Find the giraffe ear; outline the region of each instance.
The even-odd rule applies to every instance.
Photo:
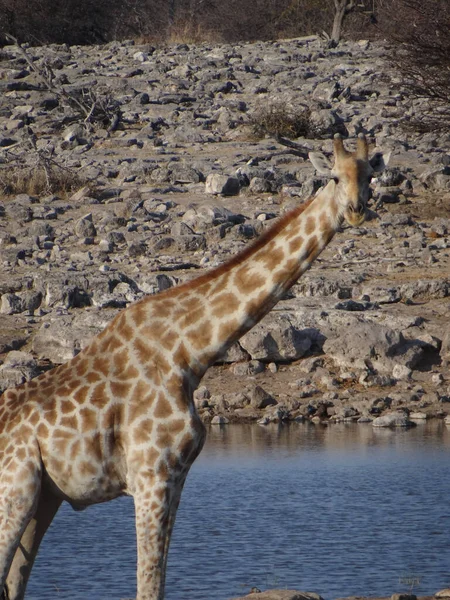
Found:
[[[378,152],[372,156],[369,162],[374,172],[379,173],[385,169],[389,162],[391,156],[391,152],[385,153]]]
[[[310,152],[308,155],[311,162],[315,168],[318,173],[326,175],[331,177],[332,166],[330,162],[322,153],[318,152]]]

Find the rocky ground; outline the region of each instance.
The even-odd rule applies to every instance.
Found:
[[[312,194],[324,183],[306,159],[308,150],[331,151],[331,137],[338,131],[351,138],[364,131],[378,149],[393,151],[389,169],[373,183],[373,218],[362,226],[343,230],[277,308],[230,350],[222,363],[209,371],[195,397],[204,421],[255,420],[261,422],[308,419],[318,423],[373,420],[374,425],[403,426],[431,417],[450,415],[450,171],[449,136],[439,131],[419,133],[413,124],[427,109],[426,102],[410,99],[384,59],[390,50],[381,43],[343,43],[336,49],[327,49],[317,37],[274,42],[156,48],[125,42],[93,47],[50,46],[24,49],[9,45],[0,52],[0,265],[0,389],[14,386],[72,357],[121,309],[141,297],[189,279],[233,256],[285,211]],[[297,137],[295,150],[268,136],[256,137],[255,126],[270,106],[275,113],[306,114],[310,137]],[[52,189],[58,177],[61,189]]]

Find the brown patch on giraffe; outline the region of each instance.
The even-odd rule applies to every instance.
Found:
[[[61,404],[60,409],[61,413],[65,415],[74,412],[77,408],[77,404],[70,399],[68,399],[60,403]]]
[[[254,317],[259,315],[262,308],[265,307],[267,298],[268,296],[266,292],[262,291],[258,296],[247,302],[245,306],[245,310],[246,314]]]
[[[86,386],[84,386],[73,394],[73,399],[76,403],[81,404],[82,404],[86,401],[90,387]]]
[[[149,340],[158,340],[167,333],[167,330],[170,324],[164,321],[160,320],[155,320],[151,323],[141,328],[140,332],[140,336]]]
[[[128,317],[133,321],[134,325],[138,328],[147,322],[148,318],[148,311],[145,303],[141,301],[131,307],[128,311]]]
[[[67,447],[67,440],[61,438],[61,437],[52,440],[52,449],[55,454],[60,455],[60,456],[65,454]]]
[[[72,379],[68,381],[65,384],[68,390],[68,395],[70,395],[77,389],[82,385],[82,381],[79,379]]]
[[[46,422],[40,422],[36,430],[38,437],[43,438],[47,438],[49,435],[49,428]]]
[[[189,311],[196,311],[201,310],[203,309],[203,305],[202,300],[198,297],[190,295],[191,296],[188,295],[185,299],[181,301],[181,305],[184,310]]]
[[[85,352],[88,355],[92,356],[96,356],[98,353],[98,343],[96,339],[94,337],[94,339],[86,349]]]
[[[182,314],[180,316],[177,320],[179,325],[182,329],[190,327],[195,324],[199,321],[203,319],[205,314],[204,307],[201,307],[196,310],[187,312],[183,310]]]
[[[322,239],[322,243],[325,245],[327,245],[335,235],[335,230],[334,232],[331,228],[327,231],[323,232]]]
[[[163,320],[167,320],[168,317],[171,318],[171,313],[177,305],[172,298],[168,298],[167,295],[174,292],[177,288],[172,288],[164,292],[156,297],[151,297],[152,302],[151,307],[151,318],[159,319]]]
[[[89,368],[89,361],[85,358],[81,360],[76,365],[75,372],[78,377],[82,377],[85,375]]]
[[[161,460],[158,465],[156,471],[157,475],[162,479],[166,481],[169,477],[169,470],[168,466],[165,461]],[[160,488],[156,490],[155,495],[161,499],[161,501],[164,497],[166,492],[165,488]]]
[[[186,338],[187,340],[195,350],[200,350],[204,349],[209,346],[212,342],[212,332],[211,327],[209,323],[205,323],[195,330],[191,330],[186,333]]]
[[[50,380],[48,381],[44,381],[40,387],[40,391],[44,393],[47,396],[51,395],[55,393],[55,385],[54,381]]]
[[[21,447],[16,450],[16,459],[21,462],[22,462],[26,459],[27,455],[25,448]]]
[[[176,365],[178,365],[182,369],[186,369],[189,363],[189,354],[183,342],[180,342],[179,346],[175,352],[173,356],[174,361]],[[169,381],[167,385],[170,385]]]
[[[298,235],[289,242],[289,253],[291,254],[295,254],[299,252],[302,247],[304,243],[304,238],[300,235]]]
[[[254,290],[263,286],[265,282],[265,279],[263,275],[256,272],[250,266],[246,266],[237,270],[234,277],[234,284],[238,289],[241,294],[246,295],[251,294]]]
[[[78,457],[81,447],[81,440],[77,439],[78,440],[73,441],[71,446],[70,448],[70,452],[69,456],[72,462],[73,461]]]
[[[83,433],[85,433],[96,429],[98,424],[97,412],[92,409],[88,407],[82,407],[79,412],[79,416],[81,420],[81,424],[80,428]]]
[[[106,389],[106,382],[102,382],[104,383],[97,384],[93,390],[90,398],[91,404],[97,408],[102,408],[108,404],[110,400],[109,394],[107,394]]]
[[[30,424],[34,426],[38,423],[40,419],[40,415],[39,414],[36,410],[31,410],[27,419]]]
[[[165,448],[171,445],[173,440],[173,436],[166,426],[165,428],[161,429],[158,429],[156,437],[156,445],[161,449]]]
[[[160,343],[163,348],[169,351],[171,351],[175,345],[175,344],[179,338],[178,334],[171,330],[168,330],[165,335],[160,338]]]
[[[66,427],[74,431],[78,430],[78,419],[77,415],[73,415],[69,416],[65,416],[61,417],[59,424],[62,427]]]
[[[134,330],[127,322],[126,316],[123,313],[118,320],[116,326],[118,335],[124,339],[128,342],[132,340],[135,334]]]
[[[317,254],[319,247],[319,243],[317,237],[318,236],[313,235],[308,241],[306,245],[306,256],[305,258],[309,260],[307,261],[312,261],[316,254]]]
[[[150,442],[153,429],[153,421],[150,419],[145,419],[140,422],[133,430],[133,443],[140,444],[146,444]]]
[[[212,312],[212,316],[219,318],[223,316],[228,314],[233,313],[238,309],[240,303],[236,295],[230,292],[225,292],[216,296],[212,299],[210,303],[210,307]]]
[[[118,349],[123,347],[123,342],[113,335],[103,340],[98,351],[102,354],[111,353]]]
[[[149,412],[149,403],[153,403],[154,399],[149,397],[149,398],[144,400],[140,403],[130,403],[128,410],[128,423],[132,423],[141,417],[146,416]]]
[[[264,263],[264,267],[270,271],[272,271],[281,263],[284,258],[284,251],[280,248],[264,255],[260,257],[255,257],[255,261]]]
[[[113,404],[105,410],[100,413],[100,429],[103,431],[107,430],[110,431],[114,429],[119,422],[120,424],[122,413],[122,405]],[[110,440],[114,445],[114,439]]]
[[[114,376],[116,380],[124,381],[135,380],[139,377],[139,373],[138,369],[131,365],[126,365],[115,373]]]
[[[195,290],[202,296],[204,296],[208,294],[211,289],[212,285],[212,282],[207,281],[203,283]]]
[[[64,471],[64,463],[62,459],[57,458],[53,455],[48,456],[48,462],[46,466],[47,467],[47,471],[51,474],[52,472],[59,473]]]
[[[160,454],[156,449],[152,447],[152,448],[148,449],[145,454],[145,463],[149,468],[153,467],[153,466],[160,456]]]
[[[27,385],[30,390],[30,391],[35,390],[38,386],[38,381],[35,380],[37,379],[32,379],[34,380],[29,381]]]
[[[70,395],[70,391],[66,384],[65,383],[56,388],[55,392],[55,396],[59,397],[60,398],[64,398]]]
[[[147,345],[142,339],[138,338],[134,341],[133,347],[138,356],[140,364],[148,363],[152,358],[156,350],[151,346]]]
[[[236,319],[232,319],[234,320],[229,320],[221,324],[219,328],[218,333],[219,342],[222,343],[233,338],[237,335],[241,326],[240,322]]]
[[[78,469],[77,469],[81,476],[88,477],[92,477],[96,475],[97,475],[98,471],[95,465],[88,461],[82,461],[78,464],[77,465]]]
[[[45,415],[44,417],[49,425],[54,426],[56,423],[58,413],[55,407],[56,407],[56,402],[53,400],[54,407],[50,409],[46,406],[45,411]]]
[[[306,221],[306,222],[304,226],[304,230],[307,235],[310,235],[315,231],[316,227],[316,221],[314,217],[313,216],[309,216]]]
[[[92,436],[86,436],[83,438],[84,446],[84,455],[92,457],[99,462],[102,460],[101,439],[99,433],[96,433]]]
[[[86,381],[91,384],[100,381],[102,379],[99,374],[98,374],[94,371],[90,371],[85,377]]]
[[[159,393],[156,404],[153,414],[155,418],[160,419],[166,419],[172,415],[173,411],[171,404],[163,393]]]
[[[110,386],[111,392],[115,398],[124,398],[128,396],[132,387],[132,383],[124,383],[116,381],[111,381]]]
[[[101,356],[103,357],[98,357],[94,359],[93,364],[93,369],[101,373],[106,377],[109,375],[110,369],[110,364],[109,357],[107,356]]]
[[[181,419],[172,419],[166,424],[159,424],[156,431],[161,431],[166,430],[170,431],[170,433],[174,435],[178,435],[181,431],[183,431],[186,426],[185,420]]]

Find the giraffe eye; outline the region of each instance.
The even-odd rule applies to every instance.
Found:
[[[335,176],[334,175],[333,179],[336,184],[340,183],[339,182],[339,178]]]

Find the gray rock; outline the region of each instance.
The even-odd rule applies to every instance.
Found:
[[[222,175],[217,173],[212,173],[206,177],[205,192],[209,194],[231,196],[239,194],[240,188],[239,178]]]
[[[424,354],[421,344],[405,339],[401,333],[374,322],[361,321],[353,323],[350,327],[343,325],[340,335],[326,340],[323,346],[325,353],[329,356],[341,367],[348,369],[354,369],[375,371],[381,374],[391,374],[393,369],[397,365],[402,365],[413,369],[419,362]]]
[[[372,425],[374,427],[379,427],[400,428],[413,426],[415,424],[411,421],[410,421],[406,414],[402,412],[394,412],[376,418],[373,420]]]
[[[97,231],[95,226],[93,222],[93,217],[91,213],[85,215],[76,222],[75,229],[75,234],[80,238],[92,238],[97,235]]]
[[[0,367],[0,393],[6,389],[16,387],[21,384],[32,379],[40,373],[40,370],[35,360],[31,354],[19,351],[12,351],[7,354],[4,362]]]
[[[276,405],[277,401],[265,390],[260,386],[255,386],[252,390],[250,394],[250,403],[252,407],[259,409],[264,409],[269,406]]]
[[[252,358],[266,362],[275,362],[287,360],[295,360],[305,355],[311,347],[311,339],[303,334],[294,327],[286,315],[280,315],[268,316],[240,339],[240,345]]]
[[[324,600],[319,594],[307,592],[302,592],[284,589],[282,590],[269,590],[262,592],[251,593],[243,597],[235,598],[232,600]]]

